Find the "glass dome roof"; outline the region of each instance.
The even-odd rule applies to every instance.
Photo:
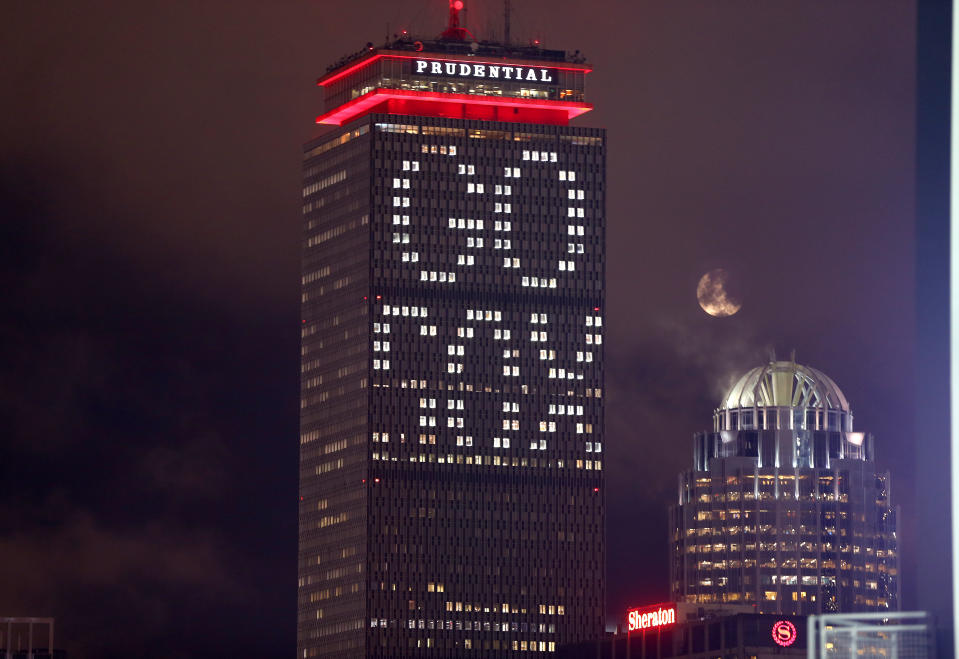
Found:
[[[820,371],[791,361],[773,361],[763,366],[752,369],[739,379],[728,392],[721,403],[719,410],[760,407],[820,408],[838,410],[849,412],[849,405],[844,395],[832,379]]]

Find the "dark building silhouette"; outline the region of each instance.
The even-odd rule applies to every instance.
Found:
[[[54,649],[54,635],[55,619],[47,617],[0,617],[0,659],[67,659],[67,652],[61,649]]]
[[[673,624],[648,630],[610,634],[594,641],[571,644],[560,647],[556,655],[557,659],[714,659],[718,657],[753,659],[775,659],[783,657],[807,657],[807,620],[802,617],[747,613],[727,613],[712,611],[680,618]]]
[[[337,63],[318,81],[326,96],[326,112],[317,122],[331,127],[304,147],[298,657],[499,657],[516,652],[555,652],[559,644],[598,637],[604,623],[603,360],[605,131],[568,126],[569,119],[592,108],[583,100],[587,64],[560,51],[475,42],[455,20],[460,3],[451,2],[451,28],[434,42],[402,38],[382,48],[370,47]]]
[[[853,415],[845,396],[829,377],[817,370],[788,361],[775,361],[746,373],[732,388],[714,414],[713,430],[695,435],[693,468],[679,476],[678,503],[671,508],[671,591],[673,600],[694,603],[744,603],[754,605],[759,613],[803,615],[834,612],[892,611],[899,609],[899,562],[896,532],[896,510],[891,503],[889,473],[876,471],[873,436],[853,431]]]

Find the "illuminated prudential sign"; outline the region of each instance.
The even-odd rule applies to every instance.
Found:
[[[423,75],[490,80],[500,80],[546,84],[555,84],[557,69],[549,68],[483,63],[474,63],[419,59],[415,59],[414,64],[414,72],[419,75]]]
[[[629,610],[627,614],[628,631],[642,631],[653,628],[658,628],[676,623],[676,609],[674,604],[662,604],[655,606]]]

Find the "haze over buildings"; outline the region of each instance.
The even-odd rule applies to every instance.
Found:
[[[435,35],[446,20],[446,2],[371,2],[347,8],[308,2],[171,3],[10,3],[9,38],[0,40],[8,91],[0,134],[6,309],[2,347],[6,427],[0,609],[57,617],[59,643],[77,657],[168,657],[184,650],[208,657],[295,654],[297,480],[300,323],[301,157],[323,94],[312,84],[329,63],[390,31]],[[930,472],[920,458],[937,430],[914,434],[914,270],[916,10],[913,2],[637,3],[616,7],[616,20],[596,20],[597,5],[561,1],[513,3],[513,38],[584,50],[596,70],[587,76],[590,111],[572,123],[607,127],[607,294],[603,317],[605,434],[633,439],[603,446],[607,528],[607,623],[633,605],[666,600],[668,504],[676,500],[676,474],[690,466],[690,441],[724,394],[727,376],[761,364],[766,346],[797,347],[811,365],[820,365],[851,397],[858,425],[877,434],[879,462],[893,471],[894,501],[905,512],[900,518],[904,608],[926,605],[915,589],[917,537],[938,548],[948,534],[940,509],[915,503],[940,500],[933,487],[917,498],[913,485]],[[727,320],[708,318],[694,302],[695,277],[722,266],[746,285],[743,310]],[[501,25],[502,3],[469,3],[469,20],[479,40]],[[789,273],[786,253],[801,255],[801,277]],[[949,389],[924,382],[923,402]],[[913,513],[930,515],[930,525],[916,529]],[[256,634],[238,633],[246,621],[256,621]]]

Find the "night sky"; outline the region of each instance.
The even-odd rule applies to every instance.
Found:
[[[313,83],[330,62],[401,29],[433,37],[445,24],[444,0],[326,4],[302,2],[121,3],[92,1],[81,3],[9,3],[0,40],[0,284],[0,615],[56,616],[58,645],[75,657],[293,656],[295,632],[301,143],[313,136],[323,96]],[[841,386],[854,410],[857,429],[875,433],[880,466],[891,470],[893,499],[901,506],[905,608],[917,607],[909,580],[915,544],[914,387],[915,326],[914,191],[915,8],[905,0],[658,1],[606,3],[514,1],[513,38],[584,53],[594,67],[586,93],[597,108],[577,123],[608,128],[607,377],[608,617],[613,622],[628,605],[664,600],[667,592],[667,505],[675,498],[677,473],[691,464],[691,434],[711,427],[711,415],[729,381],[775,353],[825,371]],[[696,305],[695,286],[702,273],[721,266],[742,284],[744,309],[729,319],[710,318]],[[501,36],[501,4],[472,2],[465,23],[480,37]]]

